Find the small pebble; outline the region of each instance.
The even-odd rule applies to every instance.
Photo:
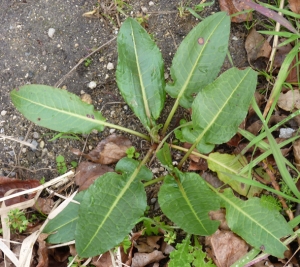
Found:
[[[154,174],[159,173],[159,168],[153,168],[152,170],[152,174],[153,172]]]
[[[96,88],[97,85],[96,82],[92,81],[88,84],[88,86],[91,90],[92,89]]]
[[[146,7],[142,6],[141,9],[143,13],[147,13],[148,11],[148,9]]]
[[[92,104],[92,100],[91,95],[85,93],[85,94],[82,95],[81,98],[82,101],[89,104]]]
[[[47,148],[43,148],[42,150],[42,154],[41,157],[43,157],[47,155],[48,155],[48,149]]]
[[[41,141],[39,145],[40,148],[43,149],[45,145],[44,141]]]
[[[2,110],[1,112],[1,116],[5,116],[7,113],[7,111],[6,110]]]
[[[114,64],[110,62],[107,64],[107,69],[110,70],[114,69]]]
[[[31,148],[32,151],[35,151],[38,145],[37,141],[36,140],[32,140],[31,144],[36,148]]]
[[[155,198],[151,198],[150,202],[152,203],[150,204],[153,204],[158,200]]]
[[[109,77],[108,73],[107,75],[106,73],[105,79],[108,79]]]
[[[33,132],[33,138],[37,139],[40,138],[40,134],[37,132]]]
[[[82,90],[80,92],[81,96],[83,94],[85,94],[85,92],[86,91]]]
[[[93,134],[98,134],[98,130],[94,129],[92,131]]]
[[[148,6],[154,6],[154,2],[152,1],[151,0],[148,4],[150,5]]]
[[[295,131],[294,129],[290,128],[280,128],[280,131],[279,138],[288,138],[292,137],[292,135]]]
[[[237,41],[238,39],[238,37],[234,36],[233,35],[232,40]]]
[[[49,28],[48,32],[48,36],[51,38],[53,38],[55,31],[55,29],[53,28]]]
[[[75,48],[79,46],[79,44],[77,43],[73,46],[75,46]]]
[[[126,104],[123,108],[125,108],[123,109],[127,111],[128,110],[128,106]]]
[[[11,151],[7,152],[12,158],[15,154],[14,151]]]
[[[110,134],[114,133],[116,130],[117,129],[113,129],[113,128],[109,130]]]
[[[166,71],[164,74],[164,78],[167,79],[169,78],[169,75]]]
[[[25,147],[23,148],[22,149],[22,153],[26,153],[27,152],[27,148]]]
[[[89,150],[92,150],[93,148],[90,144],[89,146]]]

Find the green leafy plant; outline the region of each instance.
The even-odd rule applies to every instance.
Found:
[[[91,62],[92,64],[92,59],[88,58],[87,58],[84,63],[85,68],[86,67],[90,66]]]
[[[257,81],[257,73],[250,68],[240,70],[236,68],[229,69],[216,78],[224,61],[227,51],[230,29],[230,19],[223,11],[208,17],[200,23],[188,34],[179,47],[174,57],[170,70],[172,82],[165,85],[163,60],[159,49],[145,30],[133,19],[127,18],[120,29],[118,37],[118,62],[116,78],[119,89],[124,99],[146,129],[147,134],[142,133],[107,122],[100,112],[94,110],[93,106],[82,102],[79,97],[64,90],[43,85],[25,85],[12,91],[11,98],[17,109],[26,117],[37,124],[60,132],[89,133],[94,129],[101,131],[106,127],[111,127],[137,136],[148,141],[155,143],[141,161],[126,157],[120,160],[115,167],[116,173],[108,172],[98,179],[85,191],[78,194],[75,198],[80,204],[70,203],[63,212],[49,222],[43,232],[52,233],[48,238],[49,243],[58,243],[75,240],[77,253],[82,257],[88,257],[100,254],[120,244],[144,213],[147,206],[144,185],[164,180],[157,197],[162,211],[175,225],[190,235],[212,235],[217,229],[220,222],[211,220],[208,214],[211,210],[226,208],[226,219],[231,230],[243,238],[252,246],[258,250],[263,247],[265,252],[281,258],[287,248],[280,238],[294,233],[278,210],[270,210],[262,204],[259,198],[253,197],[258,188],[265,188],[277,194],[281,193],[252,180],[251,171],[255,163],[247,164],[240,157],[212,152],[216,145],[228,142],[238,130],[245,138],[267,151],[260,157],[260,161],[273,152],[276,162],[281,161],[280,171],[284,172],[286,161],[272,137],[270,128],[264,123],[265,132],[258,137],[254,137],[246,131],[238,128],[245,117],[252,101]],[[213,187],[196,173],[182,172],[182,166],[192,153],[207,160],[210,168],[216,171],[231,188],[220,190]],[[169,129],[170,124],[179,106],[192,110],[191,121],[183,122],[177,129]],[[145,166],[153,154],[168,171],[166,176],[152,180],[152,172]],[[165,105],[166,94],[175,99],[174,104],[163,126],[157,123]],[[202,257],[200,250],[190,252],[189,238],[178,251],[183,251],[190,262],[195,262],[196,257]],[[179,141],[192,143],[189,149],[166,142],[173,131],[177,131]],[[178,166],[174,167],[170,149],[176,149],[185,153]],[[293,200],[299,202],[300,197],[289,177],[284,173],[286,181],[296,196]],[[235,196],[232,189],[247,198],[246,202]],[[262,140],[268,136],[269,144]],[[254,106],[256,113],[261,111]]]
[[[58,173],[61,174],[61,175],[66,173],[68,169],[67,166],[67,164],[64,157],[65,156],[59,155],[56,158],[56,164]],[[78,164],[76,161],[71,161],[70,164],[72,168],[76,168]]]
[[[134,158],[138,159],[140,155],[140,153],[136,152],[135,147],[131,146],[133,147],[128,148],[126,151],[127,157],[130,158]]]
[[[6,222],[10,229],[14,232],[20,233],[24,232],[27,228],[29,222],[26,217],[24,212],[17,208],[9,211],[7,220]]]

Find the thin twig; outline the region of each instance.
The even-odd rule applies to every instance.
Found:
[[[99,51],[103,48],[109,44],[117,38],[117,36],[113,38],[93,51],[85,57],[79,60],[79,62],[65,75],[53,86],[58,87],[59,87],[68,76],[83,62],[88,58],[94,54]]]
[[[279,36],[277,35],[275,35],[274,38],[273,45],[271,53],[269,60],[270,64],[268,70],[270,73],[272,69],[274,61],[277,48]],[[279,32],[281,24],[278,22],[276,22],[275,31],[275,32]],[[280,9],[283,9],[284,5],[284,0],[281,0],[280,3]],[[282,16],[282,14],[281,12],[277,13],[281,16]]]

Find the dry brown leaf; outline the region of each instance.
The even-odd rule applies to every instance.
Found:
[[[54,203],[53,199],[38,198],[35,204],[32,208],[36,209],[38,211],[43,213],[44,214],[49,214],[51,211],[54,205]]]
[[[288,0],[290,9],[295,13],[300,14],[300,0]]]
[[[102,175],[107,172],[113,172],[114,170],[108,166],[90,162],[85,161],[87,162],[81,162],[77,168],[76,171],[75,178],[75,182],[79,187],[78,191],[82,191],[87,189],[96,179]]]
[[[289,69],[290,70],[288,75],[286,79],[286,82],[290,83],[294,83],[297,84],[298,82],[298,77],[300,77],[300,72],[299,68],[300,69],[298,65],[299,70],[298,68],[297,70],[297,66],[295,66],[295,65],[297,61],[296,56],[293,60]],[[298,53],[298,58],[300,57],[300,53]],[[298,73],[297,71],[298,71],[299,71]],[[299,84],[298,85],[299,87]]]
[[[217,230],[212,236],[206,237],[206,245],[211,248],[211,256],[215,263],[219,267],[229,267],[235,262],[247,253],[248,249],[248,246],[246,242],[232,232],[230,231],[224,231]]]
[[[77,155],[81,155],[90,160],[96,163],[104,164],[106,165],[110,164],[115,163],[121,159],[122,158],[126,156],[126,150],[132,146],[132,144],[130,140],[124,136],[118,135],[113,134],[100,142],[97,146],[97,147],[87,154],[82,153],[82,152],[77,149],[72,149],[72,152]]]
[[[297,140],[293,142],[293,151],[294,155],[295,163],[297,169],[300,170],[300,139],[297,139]]]
[[[212,220],[216,220],[220,221],[220,226],[218,227],[222,230],[230,230],[226,221],[226,213],[224,209],[220,209],[222,210],[212,211],[210,211],[209,214],[210,219]]]
[[[287,55],[292,49],[292,45],[290,43],[283,46],[277,48],[274,60],[274,64],[273,64],[275,68],[280,68]],[[285,41],[287,39],[282,38],[280,39],[279,40],[279,44]]]
[[[262,127],[262,122],[259,120],[258,120],[254,122],[248,127],[247,128],[246,130],[256,136],[261,129]]]
[[[22,191],[24,189],[29,189],[34,188],[40,186],[40,182],[37,180],[20,180],[12,178],[8,178],[3,176],[0,176],[0,198],[4,197],[5,193],[9,191],[9,190],[16,189],[16,191],[14,191],[14,193]],[[24,195],[16,197],[13,198],[5,201],[6,206],[8,206],[22,202],[26,201],[30,199],[34,198],[35,194],[30,194],[25,197]]]
[[[157,243],[158,240],[162,238],[161,236],[143,236],[139,238],[134,245],[138,250],[138,252],[143,253],[148,253],[152,252],[156,249],[159,249],[160,246]]]
[[[258,66],[263,62],[257,62],[257,59],[262,58],[269,58],[272,49],[270,45],[266,39],[259,33],[257,32],[255,28],[252,28],[252,29],[246,39],[245,44],[245,48],[247,52],[247,56],[249,64],[252,65]]]
[[[163,253],[163,254],[168,255],[172,252],[175,248],[166,242],[165,241],[162,243],[161,250]]]
[[[208,168],[207,160],[204,159],[192,154],[190,154],[189,157],[190,161],[189,165],[188,170],[194,170],[192,171],[201,170],[207,170]],[[183,147],[189,149],[191,146],[192,145],[188,143],[184,143]],[[199,152],[195,149],[192,151],[197,152]]]
[[[96,256],[92,258],[91,264],[95,266],[96,267],[108,267],[112,266],[111,256],[110,255],[109,251],[106,252],[100,256]]]
[[[93,10],[88,12],[87,12],[82,15],[83,17],[92,18],[100,18],[100,12],[98,7]]]
[[[143,267],[151,263],[159,262],[161,260],[165,258],[165,257],[161,251],[154,250],[153,252],[149,253],[138,253],[140,252],[135,253],[133,258],[132,259],[132,263],[131,267]]]
[[[281,93],[278,100],[277,105],[282,109],[287,111],[291,111],[295,109],[300,109],[300,95],[299,90],[291,90],[286,93],[285,94]]]
[[[230,15],[249,9],[251,9],[249,6],[244,3],[244,1],[238,0],[219,0],[219,3],[221,11],[225,11]],[[252,21],[252,12],[248,13],[246,13],[231,17],[231,21],[233,22],[240,23],[246,21]]]
[[[41,233],[38,238],[37,240],[38,244],[38,263],[37,267],[48,267],[49,263],[48,254],[48,250],[45,239],[49,236],[47,235],[49,234]]]

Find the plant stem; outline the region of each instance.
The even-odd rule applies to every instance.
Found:
[[[162,136],[164,137],[166,133],[168,127],[178,107],[179,103],[179,98],[177,98],[168,117],[164,125],[162,132]]]
[[[164,180],[165,176],[161,176],[161,177],[148,181],[144,183],[144,187],[146,187],[156,183]]]
[[[142,138],[148,141],[151,141],[150,137],[148,136],[133,130],[117,125],[106,122],[101,122],[101,124],[107,126],[107,127],[117,129],[134,135]]]

